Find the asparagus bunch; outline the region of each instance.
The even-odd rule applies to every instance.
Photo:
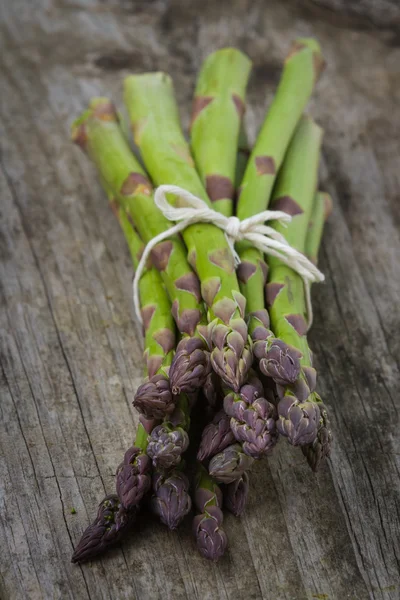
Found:
[[[236,244],[242,262],[237,269],[226,237],[214,224],[197,223],[155,245],[139,284],[141,312],[144,329],[145,382],[138,388],[133,404],[141,414],[135,441],[116,471],[116,494],[107,497],[100,503],[96,519],[86,530],[74,553],[73,562],[87,560],[116,543],[131,526],[151,486],[150,506],[165,524],[174,530],[191,508],[190,483],[184,455],[188,447],[192,408],[201,387],[209,404],[198,409],[215,413],[200,437],[192,496],[197,514],[192,525],[200,554],[211,560],[219,560],[228,544],[223,525],[222,505],[239,517],[244,509],[249,491],[249,470],[255,460],[269,454],[278,441],[278,432],[300,448],[314,471],[329,453],[331,437],[327,412],[316,390],[316,374],[306,336],[307,320],[304,285],[300,276],[276,257],[266,259],[246,241]],[[240,186],[236,214],[241,220],[266,209],[268,204],[293,216],[290,225],[283,230],[278,222],[272,227],[315,263],[330,202],[328,195],[316,192],[321,129],[302,114],[324,61],[316,41],[302,38],[296,42],[286,60],[279,86],[249,158],[244,126],[245,94],[251,63],[243,53],[229,47],[209,55],[200,72],[193,105],[190,148],[182,134],[171,78],[161,72],[127,77],[124,94],[136,144],[140,150],[147,174],[133,155],[120,127],[116,110],[107,98],[96,98],[72,127],[73,140],[87,153],[97,167],[101,181],[130,248],[133,264],[136,269],[146,243],[172,226],[153,202],[153,185],[170,184],[183,187],[226,216],[233,216],[235,189]],[[185,201],[177,195],[167,195],[172,206],[183,206]]]

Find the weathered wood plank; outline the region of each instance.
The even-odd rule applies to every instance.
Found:
[[[393,600],[399,596],[399,386],[400,274],[398,141],[393,123],[400,122],[398,83],[398,12],[396,3],[363,2],[363,13],[357,3],[320,0],[315,2],[209,1],[39,0],[32,14],[28,0],[1,3],[0,71],[2,76],[1,126],[0,321],[1,394],[0,415],[0,597],[6,599],[68,598],[283,599],[339,598]],[[248,510],[242,520],[226,517],[231,549],[217,566],[206,564],[194,550],[189,520],[178,533],[171,533],[153,521],[139,524],[129,540],[102,560],[81,568],[69,564],[71,552],[104,493],[113,490],[113,473],[125,447],[131,442],[137,419],[129,405],[141,377],[140,331],[131,318],[129,256],[91,167],[68,141],[69,122],[94,94],[109,94],[121,104],[121,79],[131,70],[167,70],[173,74],[184,125],[188,123],[195,72],[209,49],[233,43],[249,53],[255,64],[249,91],[248,125],[253,138],[279,77],[280,65],[292,37],[311,34],[320,38],[329,66],[309,107],[325,129],[322,184],[335,198],[335,210],[327,229],[321,260],[328,282],[315,290],[315,324],[311,338],[320,372],[320,390],[332,416],[335,438],[332,459],[316,477],[309,474],[300,454],[283,443],[268,464],[257,464],[252,479],[252,492]]]

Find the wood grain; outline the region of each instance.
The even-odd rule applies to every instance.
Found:
[[[264,599],[268,600],[355,599],[395,600],[399,597],[400,521],[399,431],[400,279],[400,184],[398,124],[400,120],[400,19],[396,1],[346,3],[336,0],[265,2],[261,0],[147,0],[17,0],[0,2],[1,137],[0,312],[1,403],[0,408],[0,593],[1,600],[78,599]],[[137,422],[130,404],[141,377],[140,331],[132,318],[130,257],[90,165],[69,141],[69,124],[94,94],[109,94],[121,105],[121,79],[131,71],[166,70],[174,76],[183,122],[187,128],[196,71],[210,49],[236,44],[254,60],[246,121],[253,140],[279,77],[280,66],[291,40],[300,34],[317,36],[329,64],[309,108],[325,130],[321,184],[336,201],[324,240],[320,263],[328,281],[314,290],[315,320],[311,340],[320,374],[319,389],[330,410],[335,436],[332,458],[317,475],[311,475],[300,454],[282,442],[272,458],[254,469],[249,507],[242,519],[225,518],[231,548],[218,566],[206,564],[194,549],[189,521],[175,534],[153,521],[139,522],[132,537],[102,560],[80,567],[69,564],[71,553],[103,494],[113,490],[113,474],[125,447],[131,442]]]

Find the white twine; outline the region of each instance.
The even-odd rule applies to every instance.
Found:
[[[133,300],[136,316],[142,324],[139,294],[139,282],[149,256],[154,247],[162,241],[184,230],[190,225],[201,222],[216,225],[224,232],[236,264],[240,264],[240,259],[234,247],[235,242],[246,240],[263,253],[276,257],[299,274],[302,278],[304,283],[308,329],[311,325],[313,318],[310,289],[312,283],[324,281],[324,275],[305,255],[290,246],[284,236],[271,227],[263,224],[268,221],[277,220],[284,224],[290,222],[293,217],[282,211],[273,211],[267,210],[241,221],[235,216],[227,217],[213,210],[202,200],[181,187],[170,185],[161,185],[155,190],[154,202],[168,220],[176,222],[174,226],[156,236],[146,245],[133,280]],[[181,208],[172,207],[165,194],[173,194],[185,200],[188,205]]]

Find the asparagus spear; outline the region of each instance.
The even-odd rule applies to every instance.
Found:
[[[286,60],[278,90],[267,114],[248,162],[241,186],[237,207],[237,218],[244,219],[265,210],[268,206],[273,185],[289,143],[304,108],[310,96],[315,82],[324,64],[319,45],[314,39],[299,39],[294,44]],[[264,359],[263,366],[268,367],[269,374],[280,384],[295,383],[300,371],[299,352],[278,340],[271,334],[268,315],[264,307],[264,288],[267,274],[267,270],[262,254],[248,243],[240,242],[237,247],[241,262],[238,273],[241,289],[247,300],[247,312],[249,316],[249,332],[254,343],[254,353],[259,360]]]
[[[270,275],[267,287],[267,297],[272,327],[277,336],[298,349],[302,354],[302,372],[297,382],[292,386],[278,387],[281,399],[278,404],[279,421],[278,430],[294,445],[303,445],[313,443],[316,437],[320,418],[321,399],[315,391],[316,373],[312,367],[311,356],[306,336],[307,331],[304,286],[301,277],[275,257],[269,257]],[[309,118],[304,116],[300,121],[290,145],[274,189],[272,206],[281,210],[290,210],[294,219],[283,232],[288,242],[299,251],[304,252],[308,225],[310,218],[316,186],[320,144],[323,131]],[[279,222],[272,226],[278,231],[283,231]]]
[[[154,205],[151,186],[142,168],[131,152],[118,124],[118,119],[115,109],[109,100],[104,98],[92,99],[88,110],[73,124],[73,138],[89,155],[96,165],[102,178],[116,200],[126,208],[144,242],[148,241],[172,225]],[[184,338],[178,345],[175,360],[175,369],[170,369],[171,388],[175,394],[184,391],[191,392],[203,384],[209,370],[209,359],[205,340],[207,320],[201,299],[199,282],[186,259],[186,251],[179,237],[174,236],[158,244],[152,251],[152,262],[160,272],[172,304],[172,311],[179,330]],[[139,389],[135,406],[149,418],[161,418],[159,411],[153,414],[151,408],[155,406],[153,398],[158,395],[161,399],[168,396],[170,386],[164,370]]]
[[[87,561],[102,553],[110,547],[118,542],[126,531],[132,526],[136,516],[136,510],[127,511],[123,507],[117,495],[109,495],[104,498],[99,505],[97,515],[95,520],[85,531],[74,551],[71,561],[74,563]]]
[[[148,433],[153,423],[139,423],[134,445],[125,453],[124,460],[117,469],[116,482],[117,495],[106,496],[100,503],[96,519],[85,531],[72,556],[72,562],[81,562],[89,560],[120,540],[124,533],[129,530],[135,518],[140,502],[149,489],[151,481],[150,477],[151,463],[146,453]],[[171,351],[166,343],[159,343],[163,336],[159,334],[164,332],[164,339],[169,340],[173,348],[175,341],[175,330],[168,299],[163,287],[160,275],[153,267],[144,272],[140,282],[140,296],[145,328],[145,346],[146,370],[149,372],[170,359]],[[136,269],[143,249],[143,244],[130,222],[125,210],[115,203],[112,195],[105,185],[114,213],[118,219],[127,241],[134,266]]]
[[[202,296],[209,309],[208,314],[209,322],[213,324],[211,362],[215,371],[228,386],[237,391],[244,380],[252,362],[252,354],[249,344],[247,329],[244,319],[245,303],[244,298],[240,292],[235,272],[234,260],[223,232],[211,224],[200,223],[184,229],[183,235],[188,251],[188,259],[200,279]],[[174,184],[182,187],[211,204],[195,169],[189,148],[180,129],[179,118],[171,78],[164,73],[151,73],[142,75],[130,76],[125,80],[125,99],[133,129],[135,139],[151,177],[158,184]]]
[[[227,216],[233,215],[233,201],[235,189],[235,167],[240,127],[245,108],[245,92],[251,66],[250,60],[241,52],[233,48],[224,48],[209,55],[204,62],[198,76],[193,105],[191,128],[191,147],[198,171],[214,209]]]
[[[195,517],[193,523],[193,529],[198,548],[202,556],[215,562],[223,555],[227,545],[227,538],[222,526],[223,519],[222,506],[222,492],[216,483],[202,465],[198,462],[195,486],[194,497],[194,502],[196,507],[200,514]]]
[[[161,369],[165,370],[171,362],[175,345],[175,327],[171,312],[171,305],[164,289],[160,273],[153,267],[146,269],[140,281],[140,297],[145,336],[144,344],[145,348],[144,353],[146,363],[145,374],[149,376],[154,380]],[[147,453],[148,447],[149,434],[153,427],[154,421],[143,421],[139,423],[134,446],[125,453],[124,459],[117,469],[116,482],[116,489],[124,508],[131,509],[138,505],[151,484],[150,476],[151,464]],[[133,265],[136,270],[144,248],[144,244],[135,230],[124,207],[118,205],[103,180],[103,185],[108,193],[112,208],[120,224],[130,251]],[[153,402],[157,402],[161,415],[173,406],[171,393],[168,389],[164,396],[153,396]]]
[[[332,210],[332,200],[329,194],[321,192],[317,192],[314,199],[313,207],[305,244],[307,256],[316,264],[320,244],[324,225]],[[332,440],[332,436],[327,412],[325,408],[321,406],[321,418],[316,439],[312,444],[301,446],[302,451],[313,471],[317,471],[323,459],[330,454],[330,449]]]

